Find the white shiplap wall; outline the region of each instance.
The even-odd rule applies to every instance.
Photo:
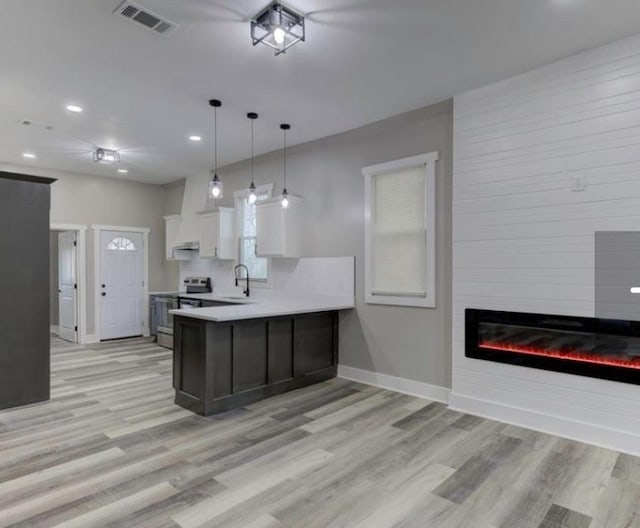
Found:
[[[640,37],[633,37],[454,98],[453,286],[453,385],[451,405],[460,409],[594,443],[640,454],[640,386],[618,383],[468,359],[464,355],[464,311],[466,307],[587,316],[594,316],[594,231],[640,231]],[[584,191],[572,193],[572,181],[577,177],[584,178]]]

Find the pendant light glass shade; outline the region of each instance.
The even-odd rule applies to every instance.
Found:
[[[217,167],[218,163],[217,154],[217,110],[221,105],[221,101],[216,99],[211,99],[209,102],[210,106],[214,108],[214,169],[211,171],[212,175],[209,185],[209,196],[213,199],[217,199],[222,197],[222,183],[217,174]]]
[[[257,199],[256,188],[254,181],[254,125],[255,121],[258,117],[258,114],[254,112],[247,113],[247,118],[251,120],[251,182],[249,188],[249,193],[247,198],[247,202],[252,205],[256,203]]]
[[[222,183],[219,178],[217,174],[212,170],[213,177],[210,181],[209,188],[209,194],[211,198],[216,199],[220,198],[222,193]]]
[[[255,185],[252,181],[251,184],[249,188],[249,194],[247,199],[249,204],[255,204],[257,200],[256,187]]]
[[[284,209],[288,208],[290,202],[289,199],[289,195],[287,189],[287,141],[286,136],[287,132],[292,127],[288,124],[284,123],[279,126],[283,132],[283,190],[281,194],[281,205]]]

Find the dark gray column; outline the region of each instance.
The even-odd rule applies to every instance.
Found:
[[[50,391],[49,282],[49,238],[50,184],[55,180],[11,173],[0,172],[0,409],[33,403],[49,399]]]

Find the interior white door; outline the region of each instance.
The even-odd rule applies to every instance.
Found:
[[[101,340],[138,336],[143,334],[143,237],[141,233],[108,231],[101,231],[100,243],[101,247],[101,259],[100,266],[101,274],[99,288],[101,299]]]
[[[78,315],[77,302],[77,259],[76,232],[72,231],[67,231],[58,233],[58,284],[59,328],[58,332],[60,337],[68,341],[77,342],[77,319]]]

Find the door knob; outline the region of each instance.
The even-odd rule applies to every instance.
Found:
[[[104,288],[107,286],[104,284],[102,284],[101,287]]]
[[[106,293],[104,292],[101,293],[102,296],[106,296]]]

